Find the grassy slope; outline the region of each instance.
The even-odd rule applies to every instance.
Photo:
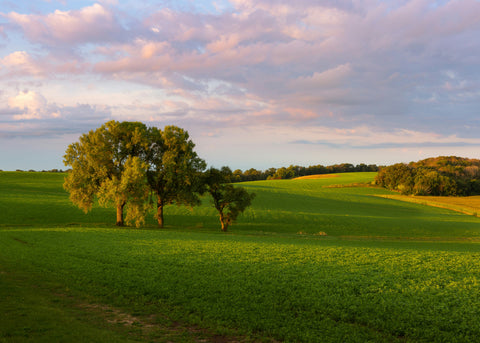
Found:
[[[387,195],[381,195],[382,197],[392,199],[409,202],[430,206],[448,209],[454,211],[465,214],[477,216],[480,214],[480,196],[456,197],[427,196],[410,196],[398,194],[391,194]]]
[[[444,209],[434,208],[377,197],[371,195],[392,195],[393,193],[383,189],[367,187],[351,187],[339,188],[331,186],[372,181],[375,173],[352,173],[333,178],[308,180],[283,180],[248,182],[241,185],[258,194],[252,207],[247,210],[236,225],[232,227],[232,232],[241,233],[289,235],[301,232],[309,234],[324,232],[331,238],[345,239],[364,238],[375,238],[403,240],[475,240],[480,239],[478,228],[479,219],[467,216]],[[211,229],[218,226],[214,211],[206,200],[203,206],[192,211],[184,208],[171,207],[167,209],[166,222],[176,227],[188,227],[196,229]]]
[[[0,266],[4,265],[0,276],[10,293],[16,291],[12,284],[12,268],[24,273],[35,270],[29,282],[43,283],[36,273],[47,275],[62,287],[96,297],[102,302],[122,307],[131,312],[146,303],[155,311],[166,312],[169,317],[227,332],[225,328],[238,328],[243,335],[254,332],[284,340],[316,341],[417,341],[474,341],[480,334],[478,319],[480,305],[479,287],[480,248],[475,242],[480,235],[480,221],[477,217],[461,215],[450,211],[370,196],[390,193],[376,188],[323,188],[328,185],[370,181],[372,173],[347,174],[331,179],[252,182],[242,184],[258,194],[255,202],[228,235],[219,233],[215,212],[206,204],[192,211],[171,206],[166,213],[168,230],[151,230],[114,229],[106,223],[114,219],[114,211],[98,208],[86,216],[71,205],[60,186],[63,176],[58,174],[0,173]],[[11,321],[0,327],[0,334],[17,333],[17,340],[22,341],[22,329]],[[37,312],[35,302],[45,301],[33,298],[31,314]],[[2,306],[12,306],[11,297],[3,300]],[[327,233],[326,237],[313,235],[321,231]]]

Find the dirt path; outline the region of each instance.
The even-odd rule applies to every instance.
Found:
[[[121,308],[106,304],[100,299],[78,290],[71,290],[57,280],[49,280],[45,277],[3,265],[0,260],[0,325],[0,340],[20,342],[27,341],[72,341],[85,340],[95,342],[113,341],[130,342],[190,343],[211,342],[217,343],[278,342],[272,339],[237,335],[234,330],[228,329],[220,333],[213,330],[170,318],[162,313],[161,306],[150,304],[130,304],[126,301],[122,303]]]

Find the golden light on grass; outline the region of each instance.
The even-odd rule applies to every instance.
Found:
[[[317,174],[315,175],[310,175],[294,178],[294,180],[311,179],[325,179],[339,177],[339,175],[337,174]]]
[[[466,214],[471,215],[477,216],[480,211],[480,196],[456,197],[427,196],[411,196],[403,195],[397,194],[399,195],[375,195],[380,197],[410,202],[417,203],[429,206],[443,208]]]

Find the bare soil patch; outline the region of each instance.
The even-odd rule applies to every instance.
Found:
[[[163,314],[155,314],[133,315],[124,311],[124,310],[103,304],[91,303],[78,303],[77,306],[84,311],[88,312],[95,317],[103,320],[110,325],[117,327],[122,327],[136,336],[150,342],[166,342],[170,343],[180,342],[207,343],[211,342],[218,343],[277,342],[276,340],[270,339],[258,339],[251,337],[228,335],[221,335],[199,326],[177,321],[173,321]]]

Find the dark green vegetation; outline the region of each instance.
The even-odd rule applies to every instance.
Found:
[[[443,196],[467,196],[480,194],[480,160],[463,158],[452,156],[440,156],[442,157],[431,158],[407,164],[398,163],[381,169],[376,178],[376,183],[381,186],[391,190],[395,190],[399,191],[403,194]]]
[[[157,340],[161,341],[202,340],[246,341],[268,337],[283,341],[328,342],[476,342],[480,336],[480,219],[447,210],[372,196],[393,194],[385,189],[352,186],[373,181],[375,173],[357,173],[322,179],[262,181],[243,184],[245,188],[257,194],[255,201],[239,218],[238,223],[229,235],[217,231],[218,220],[209,199],[192,210],[183,207],[167,206],[164,211],[171,219],[165,229],[159,230],[153,218],[147,218],[146,229],[120,229],[108,224],[116,211],[95,206],[87,216],[70,203],[62,188],[63,174],[1,172],[0,178],[0,307],[4,309],[0,323],[0,341],[76,341],[80,331],[87,341]],[[135,325],[111,324],[105,314],[91,308],[106,308],[108,313],[119,311],[138,318]],[[62,320],[74,326],[71,332],[66,332],[51,322],[61,312]],[[172,325],[179,328],[174,339],[166,337]],[[191,327],[208,329],[197,336],[192,333]],[[162,319],[149,319],[151,314],[160,315]]]
[[[220,170],[215,168],[211,168],[204,173],[204,182],[207,192],[211,195],[213,204],[218,213],[221,224],[222,231],[226,232],[228,227],[235,221],[236,221],[239,215],[244,212],[247,207],[251,205],[251,201],[255,198],[255,193],[250,193],[241,187],[236,187],[231,184],[231,179],[232,175],[231,171],[228,167],[224,167]]]
[[[380,168],[376,165],[372,164],[367,165],[362,163],[355,165],[348,163],[343,163],[326,166],[322,165],[311,165],[307,167],[296,165],[291,165],[287,167],[274,168],[274,167],[263,170],[258,170],[254,168],[247,169],[243,171],[239,169],[233,171],[232,181],[235,182],[256,181],[263,180],[288,179],[313,175],[324,174],[359,172],[376,172]]]
[[[162,130],[155,127],[148,127],[140,122],[125,122],[109,121],[100,127],[82,135],[78,141],[69,145],[64,156],[64,165],[72,167],[65,178],[64,187],[70,194],[70,200],[87,214],[92,208],[96,198],[101,206],[116,208],[116,226],[124,226],[124,212],[126,212],[126,223],[134,223],[138,227],[143,225],[147,214],[155,202],[155,216],[159,227],[164,227],[164,207],[173,204],[193,207],[201,203],[199,196],[207,190],[212,195],[221,196],[221,206],[218,198],[212,198],[219,213],[222,231],[226,231],[240,213],[250,204],[252,197],[246,190],[238,187],[219,185],[227,180],[203,176],[206,164],[194,151],[195,144],[190,140],[188,132],[176,126],[167,126]],[[212,193],[213,188],[222,191]],[[204,180],[209,180],[208,184],[204,184]],[[231,173],[230,168],[224,168]]]
[[[194,206],[199,203],[197,192],[199,176],[206,166],[205,162],[193,151],[194,145],[186,131],[176,126],[166,126],[163,131],[155,127],[148,127],[140,122],[125,122],[109,121],[100,127],[82,135],[78,141],[68,145],[64,159],[65,166],[72,166],[65,180],[64,187],[70,194],[70,200],[86,213],[91,210],[96,197],[103,206],[113,206],[116,210],[116,226],[124,226],[124,211],[128,212],[125,220],[136,223],[137,228],[143,224],[148,210],[153,201],[149,194],[155,195],[156,215],[159,227],[163,227],[163,210],[165,206],[174,203]]]

